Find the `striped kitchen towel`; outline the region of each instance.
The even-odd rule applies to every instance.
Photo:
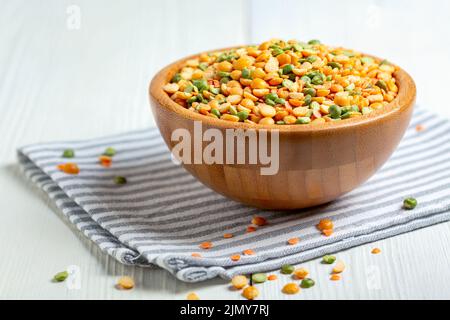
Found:
[[[159,133],[155,128],[86,141],[46,143],[23,147],[18,152],[21,165],[29,179],[41,188],[62,212],[82,233],[110,255],[125,264],[146,266],[155,265],[166,269],[183,281],[196,282],[219,276],[227,279],[237,274],[245,274],[276,269],[287,263],[297,263],[354,246],[406,232],[450,219],[450,122],[421,109],[416,109],[410,126],[399,147],[382,169],[363,185],[330,204],[294,212],[263,211],[242,205],[219,195],[205,187],[182,168],[171,161],[170,154]],[[329,237],[322,236],[314,226],[323,218],[331,218],[335,226],[335,233]],[[109,146],[118,150],[109,169],[99,166],[98,157]],[[56,169],[57,165],[67,160],[76,161],[80,168],[79,175],[67,175]],[[255,213],[265,218],[270,223],[248,234],[246,229]],[[405,211],[402,207],[403,198],[413,196],[419,200],[415,210]],[[239,261],[231,261],[230,256],[248,249],[254,250],[255,255],[243,255]],[[76,159],[61,159],[62,151],[67,148],[75,149]],[[125,176],[129,183],[117,186],[113,181],[114,176]],[[198,244],[210,240],[214,246],[208,250],[201,250]],[[287,245],[286,240],[295,236],[301,239],[298,245]],[[223,233],[232,233],[234,237],[226,239]],[[424,131],[415,130],[418,124],[423,125]],[[192,256],[193,252],[201,252],[201,258]]]

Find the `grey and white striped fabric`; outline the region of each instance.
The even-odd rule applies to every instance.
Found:
[[[196,282],[219,276],[227,279],[234,275],[273,270],[286,263],[296,263],[354,246],[420,228],[450,219],[450,123],[422,109],[416,109],[410,127],[396,152],[378,173],[362,186],[330,204],[293,213],[264,211],[244,206],[223,197],[204,187],[182,168],[170,161],[170,155],[156,128],[87,141],[46,143],[24,147],[19,150],[19,160],[27,176],[42,189],[73,224],[104,251],[123,263],[146,266],[155,265],[166,269],[183,281]],[[65,148],[73,148],[81,171],[77,176],[67,175],[57,170],[55,166],[62,162],[61,153]],[[111,168],[106,169],[98,165],[98,156],[110,145],[118,151]],[[335,233],[330,237],[321,236],[315,227],[319,219],[330,217],[335,223]],[[254,213],[266,217],[270,223],[251,233],[245,232]],[[420,202],[415,210],[406,211],[401,208],[402,200],[408,196],[414,196]],[[252,248],[257,255],[243,256],[239,262],[231,262],[230,255]],[[114,185],[113,177],[117,175],[128,177],[128,184],[121,186]],[[215,247],[203,251],[197,246],[204,241],[212,241]],[[298,245],[287,246],[286,239],[298,236],[301,240]],[[422,124],[426,129],[420,133],[415,130],[416,124]],[[234,233],[234,238],[224,240],[223,233]],[[192,252],[201,252],[202,258],[191,257]]]

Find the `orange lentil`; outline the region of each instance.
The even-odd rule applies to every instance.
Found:
[[[327,237],[332,235],[333,231],[333,229],[325,229],[321,231],[323,232],[322,233],[326,236],[327,236]]]
[[[203,249],[209,249],[213,247],[213,246],[212,242],[204,242],[200,244],[199,247]]]
[[[294,274],[296,278],[301,280],[305,278],[306,278],[306,277],[309,273],[310,272],[306,269],[304,268],[301,268],[294,270]]]
[[[57,166],[58,169],[65,173],[70,174],[78,174],[80,170],[79,169],[78,165],[74,163],[64,163],[66,164],[61,164]]]
[[[329,219],[321,219],[317,225],[317,228],[322,231],[325,230],[333,229],[333,222]]]
[[[263,226],[267,224],[267,220],[264,218],[260,216],[254,216],[252,219],[251,223],[258,226]]]
[[[266,278],[271,281],[276,280],[277,280],[277,275],[273,274],[270,275]]]
[[[256,231],[256,227],[252,226],[248,226],[246,232],[247,230],[247,234],[248,233]]]
[[[286,294],[295,294],[299,292],[300,290],[299,285],[295,283],[288,283],[283,287],[282,292]]]
[[[371,253],[373,254],[377,254],[381,252],[382,251],[378,248],[373,248],[375,249],[372,249]]]
[[[236,255],[233,255],[229,258],[233,261],[239,261],[241,257],[239,254],[234,254]]]
[[[110,167],[112,163],[112,158],[109,156],[108,156],[103,155],[99,157],[99,161],[101,166],[106,167]]]
[[[226,233],[222,236],[225,238],[232,238],[233,236],[234,235],[230,233]]]
[[[193,257],[200,258],[201,256],[201,254],[199,253],[192,253],[191,256]]]
[[[254,255],[255,253],[254,251],[250,249],[247,249],[243,251],[243,254],[246,255]]]
[[[298,243],[299,242],[299,238],[297,237],[293,238],[291,238],[287,240],[287,243],[290,245],[294,245]]]

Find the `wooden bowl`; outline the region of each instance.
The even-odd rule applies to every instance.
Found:
[[[171,141],[171,135],[174,130],[180,128],[187,129],[193,138],[194,121],[202,121],[203,130],[211,128],[219,129],[225,137],[225,129],[255,129],[259,138],[261,128],[270,131],[275,129],[279,131],[279,172],[274,175],[261,175],[260,171],[261,165],[217,164],[182,164],[188,171],[206,186],[234,200],[253,206],[266,209],[295,209],[319,205],[333,200],[357,187],[374,174],[391,155],[400,141],[410,121],[416,94],[415,82],[404,70],[398,70],[395,75],[399,89],[398,96],[388,105],[367,115],[336,122],[328,122],[317,125],[255,125],[239,122],[231,122],[209,117],[187,110],[170,99],[162,88],[173,76],[186,60],[199,55],[193,55],[169,65],[156,74],[150,83],[149,92],[152,109],[158,127],[166,143],[171,150],[178,142]],[[240,151],[248,154],[248,147]]]

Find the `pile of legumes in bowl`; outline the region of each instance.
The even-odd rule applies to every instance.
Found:
[[[241,122],[264,125],[302,125],[341,121],[351,118],[360,117],[382,108],[396,98],[399,89],[394,74],[398,68],[387,61],[368,56],[352,50],[327,46],[316,40],[301,42],[294,40],[285,41],[274,39],[255,46],[245,46],[229,50],[205,53],[186,61],[163,89],[176,103],[194,112],[210,117],[233,122]]]

